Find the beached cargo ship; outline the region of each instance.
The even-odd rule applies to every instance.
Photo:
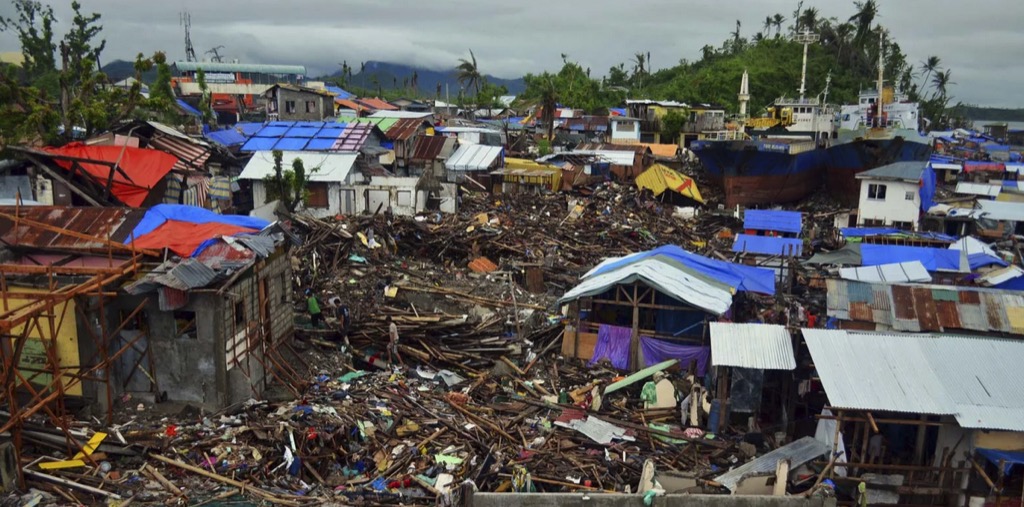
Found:
[[[804,44],[804,57],[799,98],[793,99],[783,97],[776,100],[765,117],[746,119],[746,108],[750,98],[747,72],[743,74],[739,94],[740,116],[743,128],[729,131],[705,133],[704,138],[693,142],[690,148],[700,160],[708,176],[724,189],[726,206],[771,204],[796,201],[807,197],[822,184],[825,166],[825,149],[835,132],[835,111],[827,103],[829,77],[822,98],[805,98],[807,46],[817,40],[817,35],[804,32],[795,39]]]

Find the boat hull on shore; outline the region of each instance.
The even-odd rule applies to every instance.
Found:
[[[700,160],[709,178],[724,189],[725,204],[730,207],[738,205],[746,206],[793,202],[803,199],[815,191],[822,183],[825,165],[825,150],[810,140],[778,139],[761,139],[740,141],[695,141],[690,148]]]
[[[892,163],[908,161],[927,161],[931,153],[931,146],[924,137],[913,131],[907,132],[889,132],[890,135],[872,137],[868,136],[858,137],[845,142],[842,135],[839,142],[826,149],[826,160],[825,181],[830,194],[846,206],[857,206],[860,190],[856,175],[862,172]]]

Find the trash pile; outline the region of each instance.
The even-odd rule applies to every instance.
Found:
[[[187,406],[175,414],[123,411],[118,425],[103,427],[98,420],[73,423],[85,452],[64,457],[68,446],[60,432],[40,425],[23,449],[25,478],[35,490],[17,502],[43,504],[57,502],[89,503],[104,499],[197,505],[239,495],[279,505],[369,502],[375,504],[432,504],[474,491],[648,491],[651,469],[680,476],[693,492],[723,492],[712,479],[735,465],[778,446],[768,434],[752,443],[740,441],[746,431],[728,427],[723,435],[709,432],[710,404],[692,365],[659,365],[626,377],[601,364],[589,365],[559,357],[563,322],[553,302],[600,260],[668,244],[710,248],[707,239],[740,223],[730,216],[708,213],[691,220],[633,187],[607,183],[593,189],[586,198],[557,195],[465,195],[459,214],[395,217],[383,214],[325,219],[292,216],[290,231],[297,244],[292,249],[298,341],[307,377],[286,399],[256,401],[211,413]],[[389,324],[394,323],[402,340],[396,350],[404,369],[387,361]],[[309,295],[322,301],[327,319],[314,326],[305,310]]]

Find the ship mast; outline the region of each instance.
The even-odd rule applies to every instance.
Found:
[[[878,76],[876,85],[877,89],[878,97],[876,101],[876,105],[875,126],[882,127],[886,124],[882,118],[885,108],[884,79],[884,43],[885,35],[883,31],[880,35],[878,62]]]
[[[747,107],[750,99],[749,88],[749,79],[747,70],[745,69],[741,79],[740,91],[738,95],[739,109],[739,113],[740,117],[745,117],[747,113]]]
[[[817,42],[819,35],[810,32],[806,27],[804,31],[794,36],[794,41],[803,44],[803,58],[801,80],[799,91],[801,103],[804,100],[806,88],[806,77],[808,53],[808,48],[810,44]]]

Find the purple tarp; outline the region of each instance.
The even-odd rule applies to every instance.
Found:
[[[687,369],[691,361],[696,360],[697,376],[704,376],[710,356],[710,347],[685,345],[659,340],[650,337],[642,336],[640,340],[641,347],[646,367],[671,359],[678,359],[680,368]]]
[[[629,367],[629,356],[631,336],[631,330],[630,328],[601,324],[598,329],[598,337],[593,356],[588,365],[593,365],[604,359],[608,359],[615,368],[624,370]]]

